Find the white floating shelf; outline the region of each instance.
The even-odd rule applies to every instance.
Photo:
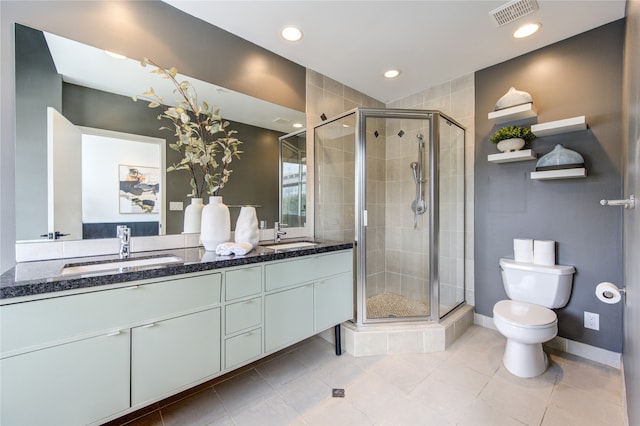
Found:
[[[541,137],[573,132],[577,131],[586,130],[587,126],[585,116],[579,116],[566,119],[532,125],[531,130],[537,137]]]
[[[522,150],[488,155],[487,159],[489,162],[498,163],[504,163],[524,161],[532,160],[537,158],[537,154],[533,150],[530,149],[526,150]]]
[[[586,177],[587,173],[586,168],[574,168],[570,169],[566,169],[543,171],[535,172],[531,172],[530,177],[531,179],[536,180],[564,179],[578,178],[582,178]]]
[[[528,118],[537,117],[537,112],[531,103],[524,104],[491,112],[488,113],[488,119],[493,121],[494,123],[498,124],[525,119]]]

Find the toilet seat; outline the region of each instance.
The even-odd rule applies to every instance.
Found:
[[[493,312],[494,317],[513,326],[531,328],[545,328],[557,324],[557,316],[555,312],[550,309],[537,305],[525,302],[509,300],[503,300],[498,302],[494,305]]]

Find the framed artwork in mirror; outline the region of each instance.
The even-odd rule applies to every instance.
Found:
[[[138,214],[143,213],[156,214],[160,214],[160,204],[159,195],[160,191],[159,176],[159,168],[118,164],[119,186],[119,214]]]

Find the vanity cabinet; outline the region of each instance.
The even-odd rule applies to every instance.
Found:
[[[90,287],[85,292],[45,295],[37,300],[10,302],[0,306],[0,425],[68,425],[101,424],[228,372],[349,319],[353,317],[353,254],[351,249],[263,262],[151,280],[133,282],[129,285]]]
[[[265,265],[265,288],[267,293],[265,297],[265,352],[277,350],[345,321],[353,318],[353,262],[352,251],[296,259]]]

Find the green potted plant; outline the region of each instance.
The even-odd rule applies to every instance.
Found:
[[[522,127],[515,125],[512,126],[505,126],[496,131],[490,138],[490,142],[497,144],[497,148],[502,152],[510,152],[519,150],[536,137],[529,128]]]

